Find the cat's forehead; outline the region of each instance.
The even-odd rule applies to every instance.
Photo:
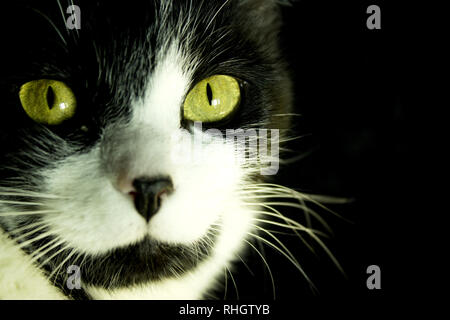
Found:
[[[215,74],[229,75],[251,84],[251,90],[246,91],[240,114],[235,127],[260,121],[270,108],[281,104],[275,98],[283,96],[279,86],[282,72],[275,42],[276,19],[277,15],[273,0],[232,0],[128,1],[127,5],[117,2],[95,1],[41,1],[19,0],[9,11],[9,15],[0,21],[0,27],[7,27],[13,31],[4,34],[7,42],[15,43],[4,52],[8,56],[0,62],[5,81],[2,87],[13,120],[6,123],[6,128],[28,127],[33,126],[17,106],[17,91],[23,83],[38,79],[53,79],[65,82],[75,93],[78,104],[77,118],[79,122],[92,121],[93,141],[110,120],[129,115],[140,105],[146,105],[147,113],[142,115],[142,119],[159,119],[166,116],[171,121],[179,121],[183,100],[189,89],[199,81]],[[66,9],[74,4],[80,8],[80,28],[69,29],[66,24],[70,16]],[[73,128],[68,123],[60,128],[63,136]],[[165,105],[173,106],[173,112],[167,112]]]

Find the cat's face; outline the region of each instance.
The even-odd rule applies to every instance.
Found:
[[[84,292],[93,297],[103,297],[106,292],[116,297],[132,288],[135,295],[158,298],[197,298],[209,288],[242,246],[252,227],[258,208],[251,196],[252,186],[264,179],[260,172],[261,162],[236,162],[236,145],[205,130],[216,127],[225,135],[226,129],[271,128],[284,129],[290,106],[290,86],[277,49],[278,13],[275,2],[262,0],[193,1],[160,1],[116,3],[89,1],[75,3],[81,8],[81,29],[66,29],[66,1],[31,2],[29,6],[18,4],[9,10],[9,16],[1,25],[6,56],[1,63],[0,93],[2,98],[2,116],[0,122],[1,154],[0,220],[2,227],[12,236],[18,238],[26,252],[64,287],[67,265],[80,265]],[[73,112],[57,123],[40,122],[26,108],[25,90],[23,84],[43,79],[54,80],[67,86],[60,89],[55,85],[51,102],[67,93],[73,101]],[[224,100],[230,99],[233,111],[226,116],[211,114],[215,119],[198,128],[193,121],[203,121],[202,115],[187,115],[187,98],[192,93],[195,102],[209,96],[209,103],[220,93]],[[196,143],[201,148],[201,157],[191,156]],[[213,86],[201,87],[204,78]]]

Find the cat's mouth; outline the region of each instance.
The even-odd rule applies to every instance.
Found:
[[[56,253],[58,254],[42,267],[51,279],[68,295],[72,295],[73,291],[66,285],[70,274],[68,270],[78,269],[82,287],[90,286],[111,289],[124,288],[169,278],[177,277],[193,269],[211,254],[216,239],[218,235],[218,228],[208,230],[206,236],[191,244],[169,244],[154,239],[147,235],[139,242],[126,246],[113,249],[105,253],[95,255],[86,253],[78,253],[74,248],[62,250],[59,247],[50,251],[39,259],[44,261]]]

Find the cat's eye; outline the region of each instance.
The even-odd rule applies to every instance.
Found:
[[[185,100],[183,112],[185,120],[204,122],[209,123],[222,121],[227,119],[235,112],[239,105],[241,100],[241,92],[238,80],[233,77],[225,75],[215,75],[198,82],[188,94]]]
[[[22,85],[19,92],[19,96],[23,109],[32,120],[39,123],[49,125],[59,125],[64,121],[73,117],[76,110],[76,99],[74,94],[70,88],[65,83],[55,80],[42,79],[38,80],[33,80]]]

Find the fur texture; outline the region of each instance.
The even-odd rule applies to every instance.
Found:
[[[187,1],[141,1],[124,5],[90,0],[76,3],[81,9],[81,30],[65,29],[65,8],[69,4],[62,1],[36,2],[19,1],[8,9],[8,18],[2,22],[1,30],[14,30],[2,38],[11,44],[2,63],[3,74],[0,80],[0,92],[7,115],[1,119],[0,142],[3,152],[0,158],[0,224],[3,229],[0,245],[0,297],[4,298],[199,299],[220,284],[220,279],[249,239],[261,210],[256,196],[264,191],[257,185],[265,179],[260,174],[261,163],[245,164],[233,161],[237,155],[233,143],[225,143],[207,131],[198,129],[183,120],[181,110],[185,96],[198,81],[215,74],[231,75],[242,81],[244,98],[237,115],[218,131],[225,133],[225,129],[271,128],[288,129],[291,103],[290,81],[276,43],[280,20],[277,3],[267,0]],[[77,96],[78,108],[76,116],[59,127],[46,127],[35,123],[25,115],[17,98],[17,91],[24,82],[43,77],[67,82]],[[168,176],[173,180],[174,192],[163,199],[161,209],[148,223],[136,212],[130,195],[133,180],[141,176]],[[82,290],[69,290],[66,285],[68,275],[65,271],[69,265],[79,265],[81,269]],[[201,140],[202,157],[197,163],[176,152],[192,145],[196,137]]]

